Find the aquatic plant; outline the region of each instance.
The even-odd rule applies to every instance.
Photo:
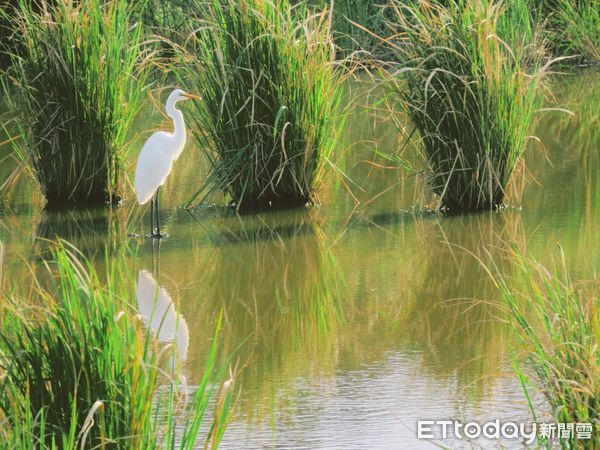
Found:
[[[139,16],[145,27],[153,34],[159,38],[157,41],[160,47],[156,60],[173,58],[178,46],[185,44],[185,37],[184,33],[186,21],[192,13],[189,0],[146,0],[140,10]],[[168,63],[163,66],[168,71],[170,67]]]
[[[85,259],[66,244],[60,244],[55,253],[56,278],[50,287],[36,289],[33,297],[24,300],[15,295],[5,300],[2,310],[0,341],[0,448],[59,448],[64,449],[91,448],[153,449],[159,447],[188,449],[197,448],[201,427],[209,413],[209,401],[215,398],[217,382],[222,374],[216,366],[217,346],[214,342],[206,362],[204,376],[189,401],[184,402],[176,382],[177,372],[165,373],[161,367],[170,353],[159,347],[126,300],[120,297],[120,270],[117,263],[108,264],[106,280],[102,279]],[[217,398],[211,430],[205,440],[207,446],[217,447],[226,427],[233,393],[228,383]]]
[[[141,92],[146,83],[148,71],[144,59],[142,26],[131,21],[133,9],[126,0],[110,0],[62,1],[51,4],[43,2],[41,11],[35,6],[36,2],[19,0],[15,15],[10,17],[15,44],[10,56],[12,64],[4,89],[10,107],[15,111],[21,139],[15,142],[15,149],[19,158],[27,162],[50,206],[101,204],[108,200],[115,200],[122,191],[122,165],[127,152],[126,137],[132,121],[140,106]]]
[[[11,40],[8,18],[10,16],[10,12],[8,11],[12,6],[11,1],[6,1],[4,4],[0,5],[0,10],[8,14],[0,14],[0,44],[1,48],[6,48],[9,44]],[[0,52],[0,67],[5,68],[8,64],[9,60],[4,53],[5,52]]]
[[[558,54],[579,55],[583,60],[591,63],[600,61],[600,7],[597,0],[553,0],[550,4],[549,20],[550,35]]]
[[[203,192],[207,195],[219,189],[225,191],[239,207],[272,205],[277,207],[304,204],[310,200],[321,179],[323,168],[333,151],[339,123],[338,110],[341,77],[334,69],[334,52],[331,44],[330,17],[327,11],[310,17],[298,7],[293,12],[288,0],[244,0],[233,2],[193,0],[198,14],[191,25],[195,31],[189,41],[190,50],[179,74],[202,95],[203,100],[194,105],[191,123],[194,137],[209,159],[212,169],[207,182],[189,201],[188,206]]]
[[[385,26],[387,9],[384,0],[377,2],[368,2],[357,0],[339,0],[334,2],[333,21],[333,33],[338,51],[344,56],[359,57],[368,60],[372,58],[385,57],[387,46],[382,44],[378,36],[385,37],[389,29]]]
[[[526,65],[531,64],[535,66],[536,62],[547,57],[547,40],[544,17],[542,11],[542,6],[543,0],[505,0],[501,2],[502,13],[498,20],[497,29],[497,35],[512,49],[518,48],[522,53],[522,62]]]
[[[394,22],[389,25],[396,27],[396,38],[390,42],[401,66],[391,69],[392,98],[400,101],[401,108],[411,119],[414,127],[409,136],[419,136],[418,146],[425,167],[429,186],[439,198],[441,206],[455,211],[488,209],[503,204],[511,177],[518,167],[533,126],[536,114],[543,99],[539,87],[545,68],[531,62],[523,46],[515,45],[511,48],[501,37],[500,32],[506,28],[502,20],[503,4],[478,0],[474,2],[451,2],[446,6],[431,2],[408,3],[394,2]],[[531,68],[529,74],[525,67],[526,56]]]
[[[518,287],[501,276],[497,280],[503,297],[510,309],[512,322],[519,332],[537,377],[539,388],[547,400],[557,422],[570,423],[591,423],[593,427],[591,440],[565,440],[561,442],[563,448],[595,448],[600,441],[600,362],[598,350],[600,334],[600,298],[594,288],[590,291],[577,289],[570,278],[563,261],[560,272],[553,272],[518,253],[514,258],[519,272],[516,281]],[[523,383],[526,395],[530,397],[527,384]],[[527,377],[521,372],[521,377],[524,381]],[[534,418],[538,411],[533,410]]]

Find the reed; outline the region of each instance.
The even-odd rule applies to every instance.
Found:
[[[50,287],[36,290],[35,298],[24,301],[13,295],[3,303],[1,319],[3,324],[0,336],[0,448],[51,448],[72,449],[111,448],[136,449],[173,448],[192,449],[203,443],[216,449],[227,425],[232,396],[229,384],[218,394],[212,426],[205,440],[199,440],[201,427],[208,417],[210,400],[216,397],[216,382],[222,374],[216,366],[217,346],[213,345],[206,363],[204,376],[189,402],[182,404],[175,373],[165,373],[161,367],[170,355],[155,342],[127,301],[119,296],[120,272],[116,263],[107,264],[107,279],[102,281],[90,264],[66,244],[60,244],[55,253],[56,279]]]
[[[0,10],[5,14],[0,14],[0,48],[5,49],[9,47],[11,42],[10,23],[9,19],[11,11],[10,11],[13,6],[13,0],[7,1],[0,5]],[[4,69],[4,68],[8,66],[10,59],[5,55],[4,51],[0,51],[0,68]]]
[[[371,2],[356,0],[339,0],[334,2],[333,23],[333,32],[338,52],[353,59],[359,58],[367,61],[376,58],[386,58],[386,47],[377,36],[383,37],[389,33],[386,24],[387,14],[386,0]]]
[[[131,21],[134,8],[125,0],[87,0],[83,1],[63,0],[51,3],[43,1],[39,4],[28,0],[19,0],[14,14],[9,17],[15,42],[10,55],[12,65],[3,88],[9,105],[15,112],[21,139],[14,145],[17,155],[28,163],[31,173],[35,175],[50,207],[69,205],[101,204],[108,200],[113,202],[122,192],[123,182],[122,169],[127,152],[126,137],[132,121],[140,106],[141,92],[147,81],[147,65],[143,60],[145,53],[142,47],[142,26]]]
[[[417,143],[431,190],[438,196],[442,208],[457,211],[490,209],[503,204],[512,175],[518,168],[542,100],[540,85],[545,68],[531,62],[531,52],[517,42],[505,42],[502,37],[506,30],[506,21],[502,20],[504,9],[501,3],[480,0],[473,2],[450,2],[445,6],[432,2],[404,3],[397,1],[393,3],[396,38],[390,42],[400,64],[392,69],[392,97],[400,102],[401,110],[409,116],[414,127],[410,134],[420,137]],[[525,62],[531,66],[529,74]]]
[[[596,0],[554,0],[549,3],[549,17],[550,35],[558,54],[576,55],[586,63],[600,63],[600,7]]]
[[[157,41],[159,48],[154,62],[160,62],[161,59],[165,60],[165,68],[169,71],[169,66],[168,61],[173,58],[179,45],[184,45],[185,39],[184,31],[187,19],[192,13],[189,0],[146,0],[140,9],[139,16],[144,25],[151,34],[158,37]],[[160,63],[157,67],[161,67]]]
[[[588,423],[594,425],[590,440],[563,439],[560,444],[564,448],[595,448],[600,442],[600,361],[598,354],[600,331],[600,299],[594,289],[586,292],[575,287],[565,267],[564,260],[560,270],[555,273],[517,253],[515,258],[518,274],[516,281],[518,287],[501,276],[497,281],[504,299],[510,308],[512,322],[518,331],[527,350],[528,362],[532,364],[536,374],[539,388],[547,400],[556,421],[564,423]],[[529,397],[528,386],[524,383],[525,394]]]
[[[289,0],[245,0],[230,2],[193,0],[198,16],[191,22],[195,32],[190,39],[191,50],[180,72],[180,77],[188,80],[204,98],[193,106],[192,127],[194,138],[207,155],[211,165],[211,172],[206,183],[188,202],[188,206],[202,194],[206,196],[220,189],[227,193],[238,206],[279,207],[304,204],[310,200],[320,182],[324,166],[332,154],[340,122],[338,115],[341,77],[334,69],[334,53],[331,41],[329,12],[309,16],[301,5],[292,10]]]

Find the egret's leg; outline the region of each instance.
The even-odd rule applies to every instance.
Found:
[[[157,237],[161,237],[160,228],[160,224],[159,205],[159,189],[161,188],[158,188],[156,192],[156,204],[155,206],[156,214],[157,233]]]

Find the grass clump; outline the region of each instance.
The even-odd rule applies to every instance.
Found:
[[[288,0],[244,0],[233,2],[193,0],[199,16],[193,21],[194,33],[190,39],[191,52],[182,73],[203,97],[203,101],[195,103],[192,119],[193,135],[202,148],[206,149],[212,170],[207,183],[188,203],[192,202],[208,187],[207,194],[217,189],[223,190],[240,206],[288,206],[308,203],[320,181],[324,164],[332,154],[339,122],[337,111],[340,99],[340,77],[334,69],[334,54],[330,33],[330,16],[326,12],[309,17],[300,5],[293,11]]]
[[[108,265],[108,283],[103,283],[90,265],[68,247],[61,245],[55,253],[57,273],[55,285],[47,289],[40,288],[31,300],[6,299],[2,309],[0,339],[0,448],[31,448],[76,449],[109,448],[114,449],[197,448],[201,425],[207,414],[218,374],[215,369],[216,349],[214,344],[207,362],[203,379],[189,402],[180,410],[174,373],[165,373],[161,368],[168,353],[160,349],[125,300],[119,298],[117,288],[119,273],[115,265]],[[224,389],[215,409],[214,423],[205,443],[217,447],[226,427],[231,401],[231,390]]]
[[[525,68],[525,60],[531,64],[530,53],[521,45],[510,46],[501,37],[506,31],[506,22],[502,20],[504,9],[501,3],[478,0],[473,2],[450,2],[445,6],[433,2],[403,3],[396,0],[393,4],[395,15],[392,25],[396,30],[395,39],[389,41],[401,66],[392,72],[393,98],[399,99],[403,110],[408,114],[420,139],[419,143],[430,187],[439,198],[442,207],[457,211],[489,209],[503,204],[511,177],[518,167],[542,100],[538,86],[545,70],[535,63],[529,74]]]
[[[12,66],[8,74],[11,81],[4,83],[4,90],[10,105],[16,112],[21,139],[15,142],[18,156],[27,161],[31,171],[35,175],[50,207],[68,205],[99,204],[115,199],[122,190],[122,169],[126,151],[126,137],[132,121],[140,106],[140,95],[147,76],[146,64],[142,64],[142,27],[132,21],[133,8],[124,0],[100,0],[41,2],[41,9],[35,1],[19,0],[15,12],[11,17],[14,49],[10,55]]]
[[[578,291],[573,284],[563,263],[562,273],[553,274],[545,268],[518,254],[516,258],[519,275],[517,281],[523,289],[517,290],[501,277],[499,284],[503,297],[509,306],[513,322],[520,333],[535,371],[542,392],[547,400],[558,423],[591,423],[593,427],[591,440],[566,439],[561,442],[562,448],[596,448],[600,442],[600,361],[599,354],[600,332],[600,299],[594,289],[590,292]],[[527,396],[527,387],[524,383]]]

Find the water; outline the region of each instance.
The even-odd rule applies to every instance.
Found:
[[[433,444],[416,439],[416,419],[527,420],[530,415],[510,360],[519,347],[516,336],[500,318],[495,287],[482,264],[494,264],[507,277],[515,270],[506,255],[516,247],[552,267],[562,252],[576,283],[584,289],[600,289],[600,154],[599,75],[592,72],[562,77],[554,82],[553,93],[576,115],[546,112],[536,130],[545,147],[532,143],[526,157],[526,181],[522,196],[502,211],[446,217],[421,212],[431,200],[424,195],[420,178],[364,162],[373,160],[373,148],[390,151],[400,141],[393,125],[356,110],[343,141],[351,144],[340,163],[355,183],[345,186],[331,175],[319,193],[320,206],[285,211],[239,216],[221,207],[201,208],[189,213],[178,207],[199,187],[205,168],[197,150],[189,145],[161,193],[163,226],[170,237],[160,243],[127,237],[128,232],[147,232],[148,210],[129,203],[120,208],[54,213],[43,212],[39,195],[25,176],[16,184],[12,202],[0,206],[0,277],[5,288],[16,285],[27,291],[32,270],[40,274],[49,246],[41,238],[65,237],[101,266],[104,256],[125,258],[131,274],[128,292],[133,303],[146,307],[137,280],[160,284],[164,298],[176,300],[186,332],[166,331],[160,338],[180,341],[185,374],[191,382],[199,379],[219,313],[223,314],[222,348],[225,354],[236,352],[240,396],[236,413],[222,444],[226,448],[434,448]],[[467,441],[443,441],[453,448],[470,447]],[[0,180],[12,169],[6,161],[0,168]],[[160,117],[147,122],[158,125]],[[379,165],[391,164],[376,158]]]

